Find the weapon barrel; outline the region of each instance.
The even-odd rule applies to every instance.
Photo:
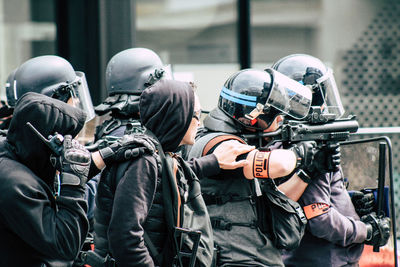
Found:
[[[345,132],[354,133],[358,131],[359,125],[357,121],[355,120],[337,120],[339,121],[335,121],[319,125],[311,125],[303,124],[299,125],[298,129],[298,133],[302,134],[313,133],[326,133],[341,132]]]

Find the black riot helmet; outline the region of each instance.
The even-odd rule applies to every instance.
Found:
[[[145,48],[131,48],[122,51],[113,56],[110,60],[107,65],[105,78],[107,91],[109,96],[105,101],[95,108],[96,114],[101,115],[112,111],[112,116],[136,117],[139,111],[139,98],[144,89],[150,86],[162,78],[172,79],[172,74],[169,66],[165,66],[158,55],[152,50]]]
[[[62,57],[51,55],[46,55],[33,58],[28,60],[18,67],[15,73],[12,94],[10,93],[9,99],[14,99],[16,101],[24,94],[28,92],[37,92],[62,101],[70,103],[74,106],[81,109],[86,112],[87,117],[87,121],[94,117],[94,110],[84,72],[75,71],[70,63]]]
[[[334,114],[335,119],[343,116],[344,110],[333,74],[332,70],[325,65],[322,61],[315,57],[305,54],[293,54],[282,58],[273,64],[272,68],[277,71],[299,82],[312,88],[313,94],[312,106],[318,106],[323,108],[326,113]]]
[[[218,104],[219,108],[240,125],[245,128],[252,128],[258,130],[263,130],[268,128],[279,114],[285,114],[298,119],[304,118],[308,113],[311,103],[311,93],[310,89],[291,79],[271,69],[264,71],[253,69],[245,69],[237,72],[228,78],[221,91]]]
[[[168,71],[157,54],[151,50],[146,48],[131,48],[122,51],[113,56],[107,64],[106,73],[106,86],[109,96],[116,94],[133,94],[140,95],[143,90],[153,84],[167,74]]]

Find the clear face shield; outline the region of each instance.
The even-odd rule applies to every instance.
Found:
[[[71,90],[69,90],[70,96],[67,103],[86,112],[87,117],[86,118],[86,122],[90,121],[91,120],[95,117],[95,114],[90,94],[84,72],[76,72],[77,78],[73,83],[69,86]]]
[[[341,117],[344,113],[344,109],[341,100],[338,89],[334,78],[332,69],[328,69],[325,75],[316,80],[318,84],[318,88],[319,92],[314,92],[314,94],[320,94],[313,97],[319,97],[322,99],[323,107],[323,113],[334,114],[336,119]]]
[[[278,115],[283,114],[290,116],[296,119],[302,119],[307,116],[311,105],[312,95],[311,89],[271,69],[264,71],[252,70],[246,75],[238,75],[232,84],[228,84],[229,89],[224,86],[220,94],[219,107],[226,113],[245,127],[260,130],[264,130],[270,127]]]
[[[280,111],[284,114],[299,120],[305,118],[308,114],[311,104],[312,98],[312,94],[311,90],[307,87],[272,69],[266,69],[265,71],[269,73],[272,77],[273,81],[271,90],[265,104],[265,107],[273,107]]]

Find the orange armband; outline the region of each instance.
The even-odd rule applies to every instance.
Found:
[[[259,151],[255,153],[255,154],[253,162],[253,176],[256,178],[269,178],[269,160],[271,152],[269,151]]]
[[[303,207],[303,209],[307,219],[311,219],[318,216],[328,212],[330,208],[330,207],[328,204],[324,203],[314,203]]]

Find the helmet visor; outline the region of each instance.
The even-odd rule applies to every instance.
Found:
[[[311,106],[312,96],[311,90],[307,87],[272,69],[266,69],[267,72],[271,74],[273,78],[273,82],[271,90],[268,98],[265,105],[267,106],[271,106],[279,110],[284,114],[288,115],[296,119],[302,119],[308,115],[309,110]]]
[[[73,84],[72,83],[71,97],[70,104],[71,102],[74,107],[81,109],[86,112],[87,117],[86,118],[86,122],[92,120],[95,116],[95,114],[90,94],[84,72],[80,72],[76,71],[77,78]]]
[[[333,74],[332,69],[328,69],[325,75],[316,80],[319,86],[320,93],[324,102],[325,108],[324,112],[331,114],[334,114],[336,118],[340,118],[344,114],[344,110],[339,93]]]
[[[263,88],[258,88],[253,91],[253,93],[247,92],[249,94],[244,94],[233,91],[223,86],[220,96],[220,103],[219,105],[223,107],[223,110],[227,113],[234,119],[247,128],[260,129],[265,129],[269,127],[276,117],[276,116],[280,114],[280,111],[272,108],[264,107],[265,106],[258,101],[260,101],[259,97],[264,90]]]

